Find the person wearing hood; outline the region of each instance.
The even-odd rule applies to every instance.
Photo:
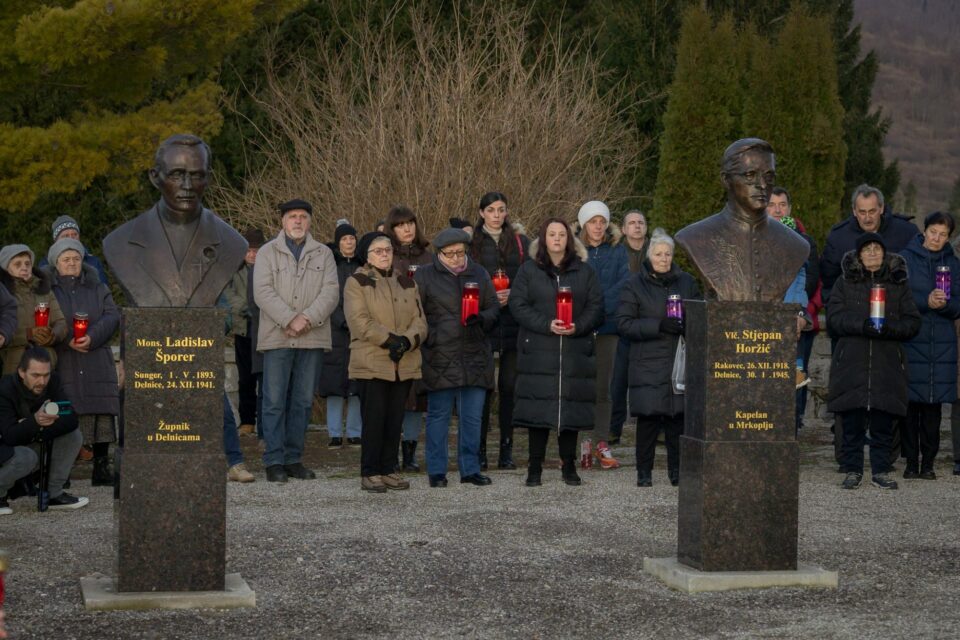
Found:
[[[950,213],[934,212],[925,217],[923,231],[901,252],[906,264],[913,299],[920,314],[921,324],[919,333],[905,344],[908,360],[909,404],[901,438],[901,449],[907,465],[902,476],[906,479],[935,479],[934,464],[939,448],[942,404],[957,400],[957,341],[954,323],[960,316],[960,264],[948,240],[956,225]]]
[[[584,204],[578,212],[578,222],[580,229],[580,239],[588,251],[588,263],[595,271],[604,296],[604,321],[597,330],[596,343],[596,404],[591,455],[595,455],[602,469],[617,469],[620,463],[614,458],[609,446],[612,410],[611,389],[619,340],[617,333],[615,317],[622,289],[630,276],[628,252],[622,244],[620,230],[610,222],[610,210],[604,202],[591,201]],[[584,446],[585,450],[592,440],[586,439]],[[580,462],[592,465],[592,461],[588,459]]]
[[[423,382],[428,393],[425,450],[430,487],[446,487],[447,457],[450,418],[455,404],[458,412],[458,451],[457,464],[461,482],[481,486],[492,484],[490,478],[482,474],[479,456],[482,413],[488,390],[493,389],[494,367],[493,354],[486,333],[496,325],[501,310],[491,279],[485,269],[467,257],[470,235],[461,229],[449,228],[438,233],[432,243],[437,252],[432,263],[417,270],[415,277],[428,327],[428,337],[423,346]],[[466,307],[466,296],[476,297],[476,309]]]
[[[901,256],[886,251],[883,237],[875,233],[864,233],[857,240],[855,249],[845,255],[842,262],[843,276],[836,281],[827,310],[827,328],[838,340],[832,355],[828,396],[828,410],[840,414],[842,425],[841,471],[847,473],[841,487],[856,490],[861,484],[864,463],[863,448],[868,424],[870,432],[870,462],[873,484],[881,489],[897,489],[898,485],[889,475],[891,468],[890,454],[894,419],[907,414],[908,382],[905,367],[906,357],[901,343],[917,335],[921,322],[908,282],[906,263]],[[880,286],[885,296],[885,308],[880,321],[871,318],[871,289]]]
[[[25,349],[32,345],[46,348],[55,367],[56,361],[55,345],[67,338],[67,325],[56,297],[52,292],[49,274],[35,266],[34,253],[27,245],[13,244],[0,248],[0,282],[15,299],[17,307],[17,319],[16,330],[0,351],[4,374],[14,373]],[[38,305],[45,305],[48,316],[38,325],[36,312]]]
[[[65,237],[52,244],[47,254],[48,266],[44,269],[50,278],[53,292],[66,318],[74,322],[79,318],[85,317],[88,324],[79,333],[75,325],[71,336],[57,345],[57,371],[62,382],[63,390],[77,415],[84,445],[93,448],[93,471],[91,481],[92,486],[113,486],[113,475],[109,463],[109,445],[116,440],[115,418],[119,413],[119,390],[117,373],[110,342],[120,325],[120,313],[107,286],[99,279],[96,269],[84,261],[85,247],[77,240]]]
[[[679,438],[683,430],[684,395],[674,392],[671,376],[677,345],[686,328],[681,318],[667,317],[667,301],[669,295],[680,295],[682,300],[701,299],[695,278],[672,263],[675,246],[673,239],[658,227],[649,241],[648,256],[642,264],[637,275],[629,280],[622,292],[617,314],[619,334],[631,342],[629,374],[630,407],[637,420],[636,456],[637,470],[637,487],[651,487],[657,437],[662,428],[667,451],[668,478],[672,486],[679,485]]]
[[[470,247],[470,257],[485,269],[491,278],[500,270],[508,278],[508,284],[513,282],[521,265],[529,255],[529,240],[519,225],[511,220],[506,194],[494,191],[483,194],[479,202],[479,217]],[[509,309],[510,290],[509,286],[496,292],[500,310],[499,320],[487,334],[493,349],[498,355],[497,379],[499,446],[496,468],[508,470],[517,468],[513,458],[513,416],[518,326]],[[480,445],[480,462],[482,470],[487,468],[486,444],[489,427],[493,393],[487,394],[484,406]]]
[[[339,304],[330,317],[332,348],[323,354],[321,373],[318,377],[316,394],[326,399],[326,418],[330,439],[327,447],[334,450],[344,445],[344,419],[346,419],[346,445],[353,447],[360,447],[362,422],[360,414],[360,401],[354,385],[349,379],[348,373],[350,354],[350,334],[343,306],[343,291],[347,280],[362,264],[357,250],[358,236],[356,229],[343,219],[336,227],[332,247],[336,263],[340,292]]]
[[[530,246],[531,259],[522,264],[511,287],[509,308],[519,327],[514,416],[514,425],[529,429],[529,459],[526,486],[540,486],[548,436],[552,430],[557,434],[564,483],[573,486],[582,484],[575,465],[577,433],[594,429],[596,360],[594,331],[603,323],[604,311],[603,292],[595,271],[588,265],[586,251],[563,220],[552,216],[542,223],[537,238]],[[565,316],[569,309],[569,322],[557,316],[562,303]],[[571,299],[569,306],[566,300],[558,301],[558,293]]]
[[[842,260],[849,251],[854,249],[858,238],[864,233],[875,233],[883,238],[886,250],[891,253],[899,253],[917,234],[917,227],[907,218],[895,214],[886,207],[883,194],[880,190],[867,184],[861,184],[854,191],[851,197],[852,215],[831,227],[820,257],[820,277],[822,281],[821,297],[825,305],[829,306],[829,297],[835,282],[842,276]]]
[[[403,409],[413,381],[421,378],[421,346],[427,335],[427,327],[416,282],[405,273],[393,267],[394,251],[390,236],[382,232],[369,232],[360,239],[358,255],[367,262],[348,278],[343,290],[344,310],[351,337],[350,346],[349,377],[357,382],[361,406],[362,425],[361,444],[361,489],[376,493],[409,488],[409,482],[396,473],[396,459],[404,416]]]

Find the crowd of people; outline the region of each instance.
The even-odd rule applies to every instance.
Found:
[[[636,417],[636,485],[652,487],[656,443],[661,431],[666,446],[667,480],[676,487],[680,474],[679,436],[683,433],[683,392],[672,377],[678,344],[686,330],[681,301],[702,299],[697,280],[674,262],[675,240],[661,227],[648,234],[647,216],[635,209],[622,214],[623,233],[603,201],[583,203],[574,221],[551,216],[531,236],[512,217],[505,193],[484,193],[472,219],[453,218],[428,241],[413,210],[394,206],[376,230],[362,234],[346,220],[338,220],[329,244],[316,240],[313,205],[293,199],[278,206],[279,231],[271,239],[255,228],[243,233],[249,247],[243,265],[220,297],[234,345],[239,376],[239,428],[224,395],[224,441],[228,481],[254,482],[243,461],[238,433],[260,437],[266,480],[276,482],[317,477],[303,462],[306,432],[315,397],[325,398],[329,448],[360,447],[361,489],[377,493],[410,488],[404,473],[420,471],[419,441],[430,488],[447,487],[449,429],[457,413],[457,471],[461,483],[489,486],[487,444],[494,407],[498,429],[496,468],[514,470],[514,428],[528,429],[527,487],[542,485],[549,433],[556,433],[563,483],[581,485],[578,468],[618,469],[615,453],[628,414]],[[933,212],[919,226],[889,210],[880,191],[864,184],[853,193],[851,215],[831,229],[822,252],[795,215],[788,191],[773,187],[767,210],[769,224],[784,224],[809,242],[810,256],[783,300],[798,305],[796,429],[803,427],[811,349],[816,332],[827,329],[833,346],[827,408],[834,413],[837,456],[845,490],[861,486],[868,432],[872,484],[883,489],[897,489],[893,466],[902,455],[905,479],[934,479],[943,403],[957,403],[957,321],[959,317],[960,265],[950,241],[955,222],[949,213]],[[110,346],[121,320],[102,263],[83,246],[77,221],[63,215],[53,223],[51,247],[39,265],[28,246],[14,243],[0,248],[0,356],[5,376],[0,382],[0,514],[12,513],[9,500],[37,492],[34,468],[45,465],[49,509],[75,509],[89,501],[65,492],[77,456],[93,458],[92,485],[112,485],[109,443],[117,441],[120,379]],[[960,419],[954,419],[954,474],[960,475]]]

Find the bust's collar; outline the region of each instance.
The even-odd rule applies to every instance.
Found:
[[[727,204],[724,208],[728,218],[740,225],[754,230],[766,225],[768,221],[768,216],[764,213],[758,217],[743,213],[732,207]]]

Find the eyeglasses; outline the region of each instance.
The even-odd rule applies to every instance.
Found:
[[[449,252],[441,251],[441,254],[445,257],[449,259],[461,258],[465,257],[466,253],[463,249],[459,251],[453,251]]]
[[[771,185],[775,183],[776,177],[776,173],[772,171],[765,172],[751,171],[746,172],[732,173],[729,175],[740,176],[746,183],[754,185],[758,185],[760,184],[759,180],[762,179],[764,185]]]
[[[383,247],[379,248],[373,248],[369,249],[368,254],[373,254],[378,256],[382,256],[389,255],[393,253],[392,247]]]

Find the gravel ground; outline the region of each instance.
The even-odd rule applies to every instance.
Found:
[[[243,440],[257,483],[228,486],[228,572],[240,572],[258,595],[256,609],[122,612],[85,612],[78,579],[96,572],[113,575],[114,543],[111,491],[75,479],[72,492],[91,497],[91,505],[77,512],[37,514],[23,499],[13,503],[16,513],[0,521],[0,543],[10,554],[6,608],[11,637],[18,638],[547,638],[955,638],[960,621],[959,480],[948,465],[949,434],[945,432],[937,481],[902,481],[900,491],[884,492],[866,484],[858,491],[840,491],[826,424],[819,421],[802,432],[799,560],[840,572],[839,590],[779,589],[686,595],[672,591],[642,571],[643,557],[672,556],[676,547],[677,493],[666,481],[663,451],[659,451],[653,489],[636,488],[629,431],[617,453],[627,464],[620,471],[586,471],[582,488],[565,487],[553,463],[538,490],[523,487],[524,473],[492,471],[493,486],[482,488],[458,484],[455,472],[447,489],[430,489],[423,474],[412,476],[412,490],[381,495],[362,494],[356,474],[357,450],[326,451],[324,433],[308,434],[309,461],[321,474],[320,480],[279,485],[265,483],[253,439]],[[521,436],[518,454],[526,450]]]

